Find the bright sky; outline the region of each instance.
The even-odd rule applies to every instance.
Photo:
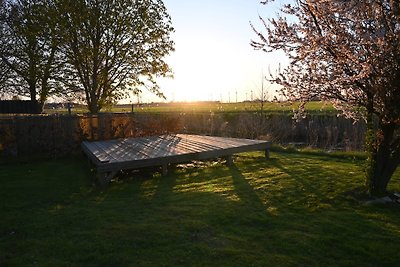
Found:
[[[285,65],[287,63],[281,53],[268,54],[260,51],[255,51],[250,45],[251,39],[257,39],[256,35],[252,30],[249,23],[250,20],[257,28],[262,29],[258,17],[259,13],[264,17],[274,16],[278,10],[278,3],[266,6],[260,4],[258,0],[163,0],[171,16],[175,32],[173,36],[176,50],[167,60],[174,73],[174,79],[160,79],[160,86],[169,101],[187,101],[208,100],[236,102],[236,91],[238,101],[251,100],[252,93],[254,99],[260,96],[262,73],[268,75],[268,69],[275,70],[280,62]],[[147,92],[141,95],[141,102],[161,101]],[[271,91],[275,91],[274,87],[265,85]],[[133,101],[137,101],[135,97]]]

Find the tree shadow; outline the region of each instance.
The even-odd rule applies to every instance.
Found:
[[[165,199],[174,194],[173,189],[176,184],[177,175],[173,172],[169,172],[169,173],[165,175],[161,175],[155,178],[157,180],[156,187],[157,188],[153,197],[153,201],[156,203],[161,204],[165,202]]]
[[[342,202],[337,209],[328,208],[311,211],[308,205],[296,199],[305,200],[313,190],[319,190],[323,193],[315,198],[324,198],[325,187],[307,177],[312,174],[324,183],[326,174],[322,167],[307,161],[296,170],[287,165],[293,158],[280,155],[267,161],[260,158],[238,161],[237,165],[226,167],[220,164],[215,167],[191,168],[171,173],[165,176],[157,175],[150,177],[140,176],[112,185],[103,191],[80,192],[80,187],[86,185],[82,181],[84,174],[66,191],[65,185],[82,165],[81,160],[60,161],[55,164],[47,164],[34,172],[36,180],[22,178],[21,182],[30,183],[24,187],[14,184],[20,173],[17,167],[13,167],[14,179],[6,179],[5,184],[9,183],[10,195],[15,199],[4,214],[6,228],[3,232],[3,241],[7,248],[6,252],[14,256],[32,255],[35,251],[30,244],[42,241],[43,236],[54,238],[48,242],[42,242],[45,251],[79,265],[124,265],[133,266],[159,258],[164,260],[163,265],[179,266],[204,265],[223,266],[233,263],[238,266],[311,265],[354,265],[367,262],[370,266],[395,265],[397,258],[396,249],[399,245],[398,214],[372,207],[366,208]],[[268,168],[277,170],[268,175],[256,176],[255,169],[259,173]],[[35,191],[33,200],[25,201],[23,193]],[[101,264],[96,257],[101,254],[105,255],[107,264]],[[278,213],[271,213],[268,208],[272,205],[278,207]],[[48,204],[49,197],[62,207],[55,210],[55,203]],[[13,200],[2,195],[4,204]],[[24,253],[19,253],[18,247],[23,247]],[[72,200],[64,204],[69,195]],[[27,235],[31,238],[30,242],[26,242]],[[63,170],[54,174],[54,169]],[[90,254],[95,249],[99,254]],[[43,189],[51,194],[47,197]],[[70,240],[71,245],[66,244],[65,240]],[[287,181],[289,188],[283,187]],[[369,253],[373,248],[377,253]],[[52,180],[58,183],[49,185]],[[234,194],[237,198],[228,198]],[[278,184],[272,183],[275,178]],[[49,213],[42,212],[47,208]]]
[[[335,207],[335,203],[344,199],[337,197],[342,195],[338,192],[345,192],[348,188],[348,184],[338,182],[337,178],[340,174],[341,170],[336,170],[331,167],[330,168],[326,168],[322,165],[309,162],[307,158],[297,158],[296,161],[291,162],[292,166],[285,166],[281,160],[271,161],[270,166],[276,168],[287,176],[284,181],[285,183],[285,191],[281,199],[276,201],[284,201],[289,205],[293,205],[299,207],[303,207],[308,210],[311,211],[320,207]],[[283,160],[290,160],[288,157]]]
[[[236,165],[232,165],[228,167],[232,178],[232,182],[236,192],[239,197],[241,202],[247,206],[253,211],[261,213],[266,213],[266,206],[260,198],[255,191],[254,187],[250,185],[246,178],[242,173],[240,169]]]
[[[337,199],[331,199],[329,193],[333,189],[335,197],[347,185],[334,180],[337,174],[335,169],[326,169],[319,161],[280,155],[267,161],[258,157],[246,159],[236,165],[198,168],[190,168],[161,176],[133,179],[128,183],[115,186],[121,190],[109,198],[118,201],[111,206],[119,212],[112,212],[112,221],[106,223],[105,227],[120,223],[135,235],[128,241],[136,245],[135,249],[146,255],[148,250],[157,251],[158,255],[167,258],[169,264],[173,265],[175,258],[180,258],[181,263],[196,263],[207,264],[201,256],[191,256],[185,249],[197,250],[201,249],[203,256],[218,255],[221,260],[214,262],[223,265],[224,253],[230,249],[241,252],[239,257],[245,265],[252,262],[262,266],[269,257],[277,261],[283,257],[287,263],[294,265],[316,265],[320,262],[327,262],[331,265],[349,265],[345,263],[365,262],[364,258],[368,258],[372,265],[387,265],[395,261],[389,257],[387,261],[381,261],[385,257],[371,255],[367,253],[372,240],[380,240],[378,250],[387,254],[393,253],[394,248],[383,249],[382,236],[395,245],[399,244],[395,226],[386,226],[385,219],[380,220],[372,217],[380,214],[387,215],[390,223],[398,221],[395,215],[391,216],[379,210],[360,207]],[[251,170],[276,169],[270,177],[252,177]],[[236,195],[238,200],[229,199],[215,187],[226,182],[227,194]],[[146,184],[151,184],[154,193],[151,198],[143,199],[143,192]],[[125,232],[114,231],[113,234],[124,238]],[[272,206],[277,207],[278,212],[269,212]],[[107,215],[102,206],[96,210]],[[264,256],[253,255],[254,251]],[[297,166],[287,166],[291,163]],[[245,259],[249,255],[253,258]]]

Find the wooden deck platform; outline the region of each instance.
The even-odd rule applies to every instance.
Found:
[[[260,150],[265,152],[267,158],[269,154],[270,142],[266,141],[245,139],[229,138],[180,134],[169,135],[134,138],[129,138],[114,140],[89,142],[85,140],[82,144],[82,148],[96,168],[101,184],[108,184],[118,171],[128,169],[136,169],[144,167],[159,166],[163,166],[163,173],[166,173],[169,164],[188,162],[194,160],[201,160],[222,157],[226,158],[228,164],[232,163],[232,154],[250,151],[255,151]]]

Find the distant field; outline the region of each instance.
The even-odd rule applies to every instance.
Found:
[[[176,112],[180,113],[185,112],[189,113],[206,112],[222,113],[251,112],[261,111],[261,104],[254,102],[227,103],[209,102],[191,102],[185,103],[167,103],[135,104],[133,106],[133,112],[161,113]],[[267,113],[290,113],[298,108],[298,103],[291,104],[287,103],[271,103],[269,102],[264,104],[263,111]],[[306,105],[306,110],[310,113],[334,113],[335,111],[332,105],[322,102],[311,102]],[[129,105],[117,105],[110,109],[105,109],[101,112],[132,112],[132,105],[128,104]],[[56,109],[52,110],[48,109],[46,113],[66,113],[67,109]],[[77,113],[87,113],[86,109],[81,107],[72,109],[72,112]]]

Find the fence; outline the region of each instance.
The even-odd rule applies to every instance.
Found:
[[[80,145],[83,140],[99,140],[162,134],[178,131],[177,119],[173,116],[136,116],[132,114],[102,114],[100,115],[75,115],[71,116],[61,115],[48,115],[0,116],[0,153],[6,156],[14,155],[35,154],[43,154],[54,157],[67,154],[80,149]]]
[[[365,125],[361,122],[355,124],[350,120],[333,116],[312,116],[295,124],[289,115],[267,115],[255,113],[193,113],[179,114],[175,113],[163,114],[127,114],[75,115],[71,116],[61,115],[28,115],[0,116],[0,154],[6,155],[43,154],[55,157],[61,155],[67,154],[80,149],[80,145],[83,140],[99,140],[162,134],[169,133],[187,133],[248,138],[262,138],[270,140],[276,143],[288,144],[293,143],[327,149],[357,150],[363,147],[365,135]]]
[[[276,143],[285,144],[293,144],[318,148],[334,150],[361,150],[364,146],[366,127],[365,123],[361,121],[355,123],[351,120],[333,115],[316,115],[310,116],[298,122],[294,122],[292,118],[289,114],[272,114],[248,113],[242,112],[240,113],[203,113],[185,114],[181,115],[181,123],[184,132],[223,136],[246,138],[251,138],[266,139]]]
[[[0,100],[0,114],[37,114],[41,112],[41,110],[40,106],[37,101],[14,100]]]

